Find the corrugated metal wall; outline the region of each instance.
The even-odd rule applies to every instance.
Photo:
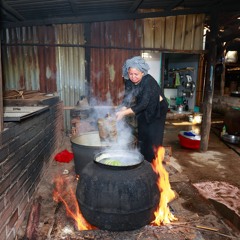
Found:
[[[127,21],[105,22],[96,23],[91,25],[91,45],[100,47],[91,49],[91,71],[90,84],[91,96],[95,99],[97,104],[116,105],[120,103],[124,88],[124,84],[122,76],[122,66],[125,60],[135,55],[139,55],[139,49],[141,46],[141,42],[143,31],[141,21]]]
[[[17,90],[21,89],[38,90],[40,89],[39,74],[39,70],[38,47],[32,46],[34,45],[29,46],[17,45],[24,43],[31,43],[36,40],[37,36],[37,28],[25,27],[27,28],[14,28],[6,29],[3,33],[3,42],[11,45],[7,46],[2,46],[3,79],[3,85],[5,90],[13,89]]]
[[[91,95],[95,97],[97,103],[104,102],[112,102],[115,106],[121,102],[121,94],[123,90],[123,85],[121,69],[122,65],[126,59],[135,55],[140,55],[145,50],[152,51],[156,50],[158,51],[187,52],[189,53],[203,50],[203,37],[204,17],[203,13],[198,15],[175,16],[167,17],[155,18],[140,20],[134,20],[110,22],[102,22],[91,24],[91,45],[96,47],[91,50],[91,76],[90,81],[91,91]]]
[[[57,47],[56,56],[56,64],[58,69],[57,74],[57,91],[61,99],[63,100],[65,108],[64,115],[65,129],[71,129],[71,120],[70,111],[67,107],[75,106],[78,101],[82,95],[86,95],[86,88],[85,65],[85,48],[80,46],[82,46],[85,44],[84,35],[84,28],[82,24],[69,24],[65,25],[57,25],[55,29],[56,41],[61,47]]]
[[[57,92],[63,101],[65,106],[75,106],[80,97],[87,94],[89,88],[91,97],[95,99],[97,104],[112,104],[116,105],[120,103],[124,87],[122,76],[122,65],[125,60],[135,55],[140,55],[144,50],[153,51],[181,51],[192,52],[202,50],[203,28],[204,15],[191,15],[187,16],[165,17],[151,19],[139,20],[132,20],[94,23],[90,24],[90,39],[85,39],[84,24],[70,24],[51,26],[27,27],[6,29],[2,30],[2,43],[3,82],[5,90],[13,89],[38,90],[48,93],[53,92]],[[66,111],[65,118],[65,127],[69,130],[70,122],[70,116],[69,111]],[[89,77],[86,73],[86,64],[88,64],[90,70]],[[86,62],[86,51],[89,51],[89,62]]]
[[[63,101],[65,106],[74,106],[80,98],[80,96],[86,94],[85,87],[86,82],[85,71],[85,57],[84,38],[84,29],[82,24],[69,24],[63,25],[36,27],[25,27],[13,29],[6,29],[3,33],[3,40],[4,44],[2,53],[4,90],[36,90],[47,93],[57,92],[60,97]],[[70,122],[70,115],[69,110],[65,110],[65,127],[69,130]]]
[[[75,103],[74,99],[79,99],[79,95],[85,94],[85,50],[82,46],[84,43],[84,33],[83,26],[80,24],[70,25],[64,25],[37,27],[25,27],[13,29],[6,29],[4,32],[4,40],[3,53],[2,53],[4,89],[7,90],[13,89],[38,90],[42,92],[51,93],[57,91],[67,106]]]

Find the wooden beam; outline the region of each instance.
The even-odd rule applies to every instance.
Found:
[[[52,18],[37,20],[24,21],[11,23],[2,23],[2,27],[5,28],[11,27],[32,26],[46,25],[57,24],[66,24],[71,23],[69,24],[80,23],[88,23],[95,22],[114,21],[125,20],[138,19],[151,18],[160,17],[173,16],[182,15],[197,14],[208,13],[209,9],[201,8],[203,9],[181,9],[170,11],[149,12],[139,13],[121,13],[117,14],[115,13],[107,14],[103,14],[85,15],[74,17],[70,17]]]
[[[91,53],[92,49],[90,48],[85,48],[85,78],[87,79],[87,83],[85,83],[85,87],[87,92],[87,96],[91,96],[91,89],[89,88],[90,84],[91,75],[90,71],[91,59]],[[88,24],[84,24],[84,28],[85,38],[86,42],[91,42],[91,24],[87,23]]]
[[[76,0],[68,0],[70,4],[72,12],[76,14],[78,13],[78,8],[76,2]]]
[[[185,0],[179,0],[179,1],[172,3],[172,5],[169,4],[167,8],[169,10],[171,10],[181,5],[184,1]]]
[[[64,16],[54,18],[32,19],[25,20],[21,14],[17,10],[13,8],[8,5],[2,0],[0,2],[1,10],[4,10],[8,15],[16,18],[16,20],[9,19],[1,22],[3,28],[7,27],[36,26],[41,25],[60,24],[83,23],[100,22],[109,21],[124,20],[135,19],[150,18],[170,16],[184,15],[193,14],[206,14],[210,13],[211,9],[217,10],[221,16],[223,12],[225,16],[228,12],[231,14],[239,14],[239,2],[235,1],[234,3],[228,4],[223,4],[218,0],[209,1],[209,3],[197,8],[196,7],[181,9],[180,8],[176,9],[176,7],[182,5],[183,0],[177,0],[171,5],[170,5],[165,9],[160,10],[157,12],[153,12],[150,8],[148,13],[148,9],[146,7],[144,13],[138,13],[137,11],[143,3],[143,0],[135,0],[131,6],[128,11],[116,13],[110,13],[98,14],[94,13],[82,15],[78,8],[77,10],[78,5],[76,4],[77,0],[68,0],[70,4],[75,16],[68,17],[63,15]]]
[[[5,9],[1,9],[1,14],[3,19],[4,18],[8,20],[6,21],[16,22],[20,21],[14,16],[8,13]]]
[[[202,54],[206,52],[207,51],[201,50],[178,50],[174,49],[158,48],[142,47],[134,48],[136,47],[112,46],[97,45],[77,44],[60,44],[36,43],[2,43],[3,46],[36,46],[55,47],[74,47],[78,48],[81,47],[87,49],[87,48],[92,49],[90,48],[105,49],[111,49],[130,50],[149,51],[159,51],[171,53],[183,53],[198,54]]]
[[[210,26],[210,30],[211,30],[207,37],[207,45],[209,52],[208,50],[207,58],[206,77],[204,95],[203,104],[202,108],[203,116],[201,128],[201,139],[200,150],[204,152],[208,150],[208,146],[211,126],[211,122],[212,104],[214,88],[215,72],[215,68],[217,52],[217,45],[216,41],[218,32],[217,21],[217,13],[213,12],[210,17],[211,17]]]
[[[136,12],[140,5],[142,4],[143,0],[135,0],[128,12],[131,13],[132,13]]]
[[[2,86],[3,88],[2,79],[2,62],[1,58],[2,60],[1,55],[1,41],[0,43],[0,132],[3,131],[4,127],[3,118],[3,91]]]
[[[18,13],[20,12],[18,12],[14,9],[9,6],[9,5],[4,2],[4,0],[1,0],[1,9],[5,10],[5,14],[7,14],[11,17],[13,17],[19,20],[24,20],[24,17],[23,16]]]

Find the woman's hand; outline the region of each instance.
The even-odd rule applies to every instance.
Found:
[[[118,121],[124,118],[125,114],[124,113],[125,110],[121,110],[121,111],[116,112],[116,120]]]
[[[123,110],[121,110],[117,112],[116,113],[116,120],[118,121],[125,117],[127,115],[129,115],[134,114],[134,113],[131,108],[129,108],[123,107]]]
[[[127,107],[123,106],[120,110],[122,111],[127,109]]]

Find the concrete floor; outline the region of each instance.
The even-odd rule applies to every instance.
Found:
[[[173,189],[177,194],[177,199],[170,203],[175,213],[179,219],[179,222],[168,227],[154,228],[147,226],[142,229],[125,233],[108,233],[105,231],[88,231],[88,233],[74,231],[74,236],[65,234],[65,238],[63,232],[67,224],[62,220],[64,213],[59,214],[59,205],[52,200],[52,192],[54,187],[53,180],[56,175],[61,175],[71,181],[71,185],[75,188],[78,181],[75,179],[74,162],[66,163],[60,163],[52,160],[41,182],[35,197],[41,196],[43,198],[42,203],[41,214],[39,226],[39,239],[115,239],[119,240],[136,239],[140,240],[151,239],[202,239],[214,239],[218,240],[223,239],[240,239],[240,226],[239,215],[240,207],[236,204],[240,201],[239,197],[240,181],[240,163],[239,146],[226,145],[220,138],[221,122],[216,124],[212,124],[213,127],[211,131],[208,151],[203,153],[197,150],[186,149],[181,147],[179,143],[178,136],[179,131],[184,130],[186,131],[194,129],[198,131],[200,126],[196,125],[192,125],[188,122],[171,120],[166,122],[164,141],[164,146],[170,146],[172,149],[172,155],[166,167],[170,175],[170,182]],[[214,191],[211,184],[216,182],[221,189],[221,183],[225,183],[236,188],[227,188],[233,191],[234,195],[229,191],[223,193],[223,201],[215,201],[214,199],[206,200],[209,195],[203,191],[201,195],[197,189],[198,184],[210,187],[210,192]],[[70,137],[64,137],[63,143],[59,150],[59,152],[65,149],[71,150]],[[18,233],[18,240],[24,237],[27,221],[27,213],[26,218]],[[215,232],[196,228],[195,220],[199,224],[209,228],[220,229]],[[182,228],[185,223],[192,224]],[[215,189],[218,194],[220,189]]]

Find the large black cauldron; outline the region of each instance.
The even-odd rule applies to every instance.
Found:
[[[156,182],[157,178],[149,162],[145,161],[140,153],[132,151],[105,151],[95,155],[94,161],[87,164],[82,171],[80,177],[76,193],[80,209],[85,219],[91,224],[103,230],[118,231],[134,230],[144,226],[154,220],[154,212],[158,206],[160,195]],[[115,164],[120,162],[120,166],[116,166],[108,165],[110,161]],[[108,164],[103,163],[107,160]]]

